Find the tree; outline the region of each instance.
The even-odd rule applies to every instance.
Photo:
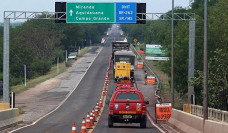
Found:
[[[208,84],[209,102],[209,106],[214,108],[218,108],[223,110],[227,110],[228,112],[228,66],[228,59],[227,61],[228,53],[223,49],[216,49],[213,53],[214,56],[210,59],[209,64]]]

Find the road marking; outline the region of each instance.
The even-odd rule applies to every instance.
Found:
[[[96,126],[98,123],[102,114],[105,107],[105,103],[107,94],[107,92],[105,96],[103,96],[102,92],[103,94],[103,90],[102,89],[101,95],[101,99],[103,99],[103,102],[102,106],[104,107],[102,107],[98,117],[97,116],[96,124],[93,125],[91,130],[90,128],[88,132],[88,133],[92,133],[92,132],[96,127]],[[108,92],[108,84],[106,87],[106,88]],[[106,74],[107,76],[107,73]],[[105,76],[105,78],[106,78],[106,77]],[[105,85],[104,86],[105,88]]]
[[[102,114],[105,107],[105,104],[106,96],[105,94],[103,101],[103,107],[102,107],[98,117],[97,116],[96,125],[95,123],[92,127],[92,129],[89,129],[88,133],[92,133],[92,132],[96,127],[96,126],[98,123]]]
[[[165,133],[162,129],[155,124],[151,118],[150,115],[149,116],[147,112],[147,118],[148,116],[149,120],[154,127],[155,127],[160,131],[162,132],[160,133]]]
[[[79,84],[84,77],[87,72],[90,68],[90,67],[93,63],[94,61],[100,53],[102,51],[103,47],[101,47],[101,49],[95,58],[94,58],[89,66],[89,67],[84,74],[78,83],[73,90],[70,91],[66,96],[66,97],[55,109],[43,116],[38,119],[31,124],[27,125],[11,131],[8,133],[12,133],[21,129],[35,125],[35,124],[41,120],[49,115],[54,112],[62,106],[62,104],[66,103],[65,102],[72,94],[76,89]]]

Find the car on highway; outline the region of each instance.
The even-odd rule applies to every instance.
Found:
[[[77,58],[76,54],[72,53],[68,55],[68,59],[72,60],[70,59],[72,59],[76,60]]]
[[[140,123],[140,127],[142,128],[146,128],[147,117],[146,114],[146,104],[149,104],[149,102],[144,100],[144,99],[143,95],[141,91],[136,89],[117,89],[113,94],[111,99],[109,103],[109,108],[108,125],[109,127],[113,127],[113,123]]]
[[[116,86],[116,90],[123,89],[135,89],[134,85],[124,84],[123,85],[119,85],[117,88]]]

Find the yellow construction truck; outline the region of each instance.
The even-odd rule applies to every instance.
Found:
[[[115,80],[119,80],[117,79],[122,78],[126,77],[130,79],[130,75],[131,63],[123,62],[116,62],[115,65],[115,78],[114,76]]]
[[[134,80],[134,71],[135,59],[135,55],[132,51],[128,51],[122,50],[123,51],[118,51],[114,52],[113,67],[113,72],[115,75],[114,77],[115,81],[118,75],[119,77],[121,73],[122,75],[122,76],[130,73],[130,76],[127,75],[129,79]],[[123,70],[117,70],[120,72],[116,72],[117,66],[119,66],[121,65],[119,64],[123,65],[127,68]],[[125,66],[129,66],[130,67],[127,67]],[[119,65],[117,65],[118,63]],[[125,65],[124,64],[125,62]]]

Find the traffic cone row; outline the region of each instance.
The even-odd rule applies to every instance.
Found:
[[[110,67],[111,63],[110,65],[111,61],[111,56],[110,59],[109,65],[107,69],[106,77],[105,78],[104,87],[102,93],[102,94],[104,97],[107,93],[107,88],[109,84],[109,73]]]
[[[81,132],[79,133],[87,133],[87,129],[92,129],[92,127],[94,124],[94,122],[98,122],[96,120],[99,115],[99,113],[102,107],[103,107],[102,98],[103,100],[102,96],[99,101],[99,102],[96,103],[95,110],[94,107],[91,111],[91,113],[88,112],[86,118],[87,119],[83,118],[81,128]],[[109,81],[109,74],[112,58],[110,57],[109,64],[109,66],[108,66],[106,75],[105,80],[104,87],[102,93],[103,96],[107,94],[108,87]],[[76,128],[75,122],[74,124],[73,122],[72,129],[72,133],[77,133]]]

